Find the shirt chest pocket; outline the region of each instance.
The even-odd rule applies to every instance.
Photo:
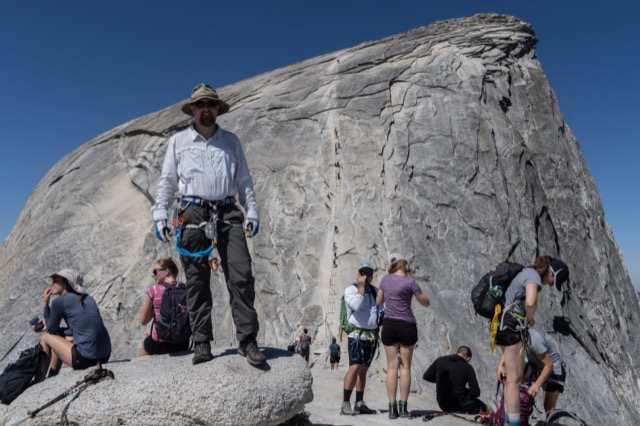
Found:
[[[177,171],[178,175],[183,181],[188,182],[192,181],[195,178],[203,173],[206,156],[205,150],[198,147],[189,147],[184,149],[183,149],[177,153]]]

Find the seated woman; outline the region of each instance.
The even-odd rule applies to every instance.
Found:
[[[50,287],[46,289],[43,296],[44,312],[46,331],[41,338],[41,344],[45,353],[51,360],[54,356],[75,370],[82,370],[100,363],[107,363],[111,354],[111,341],[95,300],[85,292],[82,286],[83,278],[76,270],[66,269],[50,275],[52,282]],[[72,341],[58,334],[61,330],[60,323],[64,319],[71,332]],[[47,367],[43,362],[39,369],[40,378],[45,375]],[[50,301],[52,295],[59,295],[54,300]]]
[[[174,261],[170,258],[157,260],[153,267],[153,276],[155,284],[150,287],[146,290],[145,302],[140,313],[140,321],[141,325],[146,325],[154,318],[154,322],[145,332],[145,338],[139,353],[140,356],[174,353],[179,351],[188,350],[189,344],[189,340],[179,343],[173,343],[167,342],[157,336],[156,327],[154,327],[155,319],[159,315],[162,299],[165,289],[165,285],[178,286],[177,276],[179,272],[178,268]]]

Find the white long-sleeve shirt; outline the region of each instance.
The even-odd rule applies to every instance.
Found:
[[[374,296],[370,286],[364,295],[359,295],[357,285],[349,285],[345,290],[344,297],[347,310],[347,314],[349,319],[349,323],[361,329],[373,330],[377,328],[377,314],[376,297]]]
[[[229,196],[238,195],[238,200],[245,209],[247,218],[260,220],[251,176],[239,138],[233,133],[219,127],[213,136],[208,140],[198,133],[193,126],[175,134],[169,139],[156,194],[156,201],[151,210],[155,221],[168,219],[167,211],[173,202],[176,190],[182,195],[199,197],[208,200],[221,200]]]

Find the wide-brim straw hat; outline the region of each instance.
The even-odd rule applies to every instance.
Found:
[[[87,293],[83,286],[83,279],[82,275],[78,272],[72,269],[64,269],[48,276],[51,278],[57,276],[65,278],[74,292],[82,294],[87,294]]]
[[[190,100],[181,107],[182,112],[188,115],[193,116],[191,109],[191,104],[204,99],[210,99],[218,102],[220,106],[218,116],[227,113],[230,109],[230,105],[219,98],[217,91],[207,84],[201,83],[194,88],[191,95]]]

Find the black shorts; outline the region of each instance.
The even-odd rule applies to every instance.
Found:
[[[552,372],[542,385],[543,390],[549,392],[556,392],[563,393],[564,389],[564,383],[566,379],[566,371],[563,365],[562,369],[562,373],[559,375],[557,375]]]
[[[500,346],[511,346],[516,344],[524,340],[525,335],[523,331],[520,331],[520,324],[519,320],[512,315],[507,313],[504,317],[503,328],[502,330],[499,329],[496,335],[496,344]]]
[[[89,367],[95,366],[98,363],[107,363],[110,357],[111,356],[107,356],[97,360],[86,358],[81,355],[78,351],[76,345],[73,345],[71,350],[72,360],[72,368],[75,370],[83,370]]]
[[[398,344],[402,346],[409,347],[415,345],[418,340],[417,327],[416,323],[412,323],[405,321],[384,317],[381,335],[381,340],[383,345],[390,346]]]
[[[179,343],[160,342],[153,340],[151,336],[147,336],[143,343],[144,350],[151,355],[157,355],[168,354],[177,352],[181,351],[185,351],[189,349],[189,340]]]
[[[340,355],[336,355],[338,356],[330,356],[330,364],[339,363],[340,359]]]

